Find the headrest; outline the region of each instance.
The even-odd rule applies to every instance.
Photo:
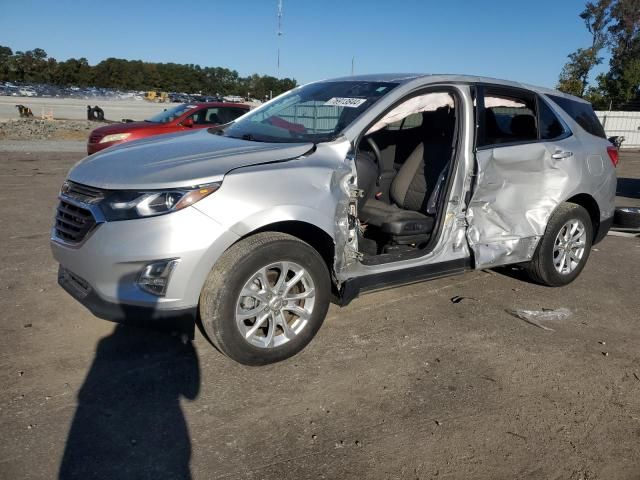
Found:
[[[455,123],[455,118],[453,109],[449,107],[441,107],[433,111],[423,113],[423,127],[427,139],[448,138],[451,134],[452,136]]]

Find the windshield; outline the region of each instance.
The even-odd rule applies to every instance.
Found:
[[[166,123],[170,122],[174,120],[183,114],[188,110],[195,108],[195,105],[181,104],[170,109],[165,110],[162,112],[144,121],[156,123]]]
[[[254,141],[275,142],[301,142],[310,141],[315,143],[332,140],[366,110],[382,97],[394,88],[398,84],[385,82],[339,81],[335,82],[321,82],[307,85],[284,95],[267,106],[246,115],[225,129],[223,133],[226,136]]]

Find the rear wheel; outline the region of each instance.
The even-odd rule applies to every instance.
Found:
[[[273,232],[266,232],[257,234],[239,242],[223,254],[208,277],[200,297],[200,313],[203,327],[209,338],[218,349],[238,362],[249,365],[260,365],[280,361],[295,355],[309,343],[322,324],[328,309],[331,287],[326,264],[316,250],[304,242],[290,235]]]
[[[590,216],[586,210],[579,205],[571,203],[564,203],[558,207],[549,220],[543,237],[540,241],[532,259],[524,268],[533,281],[550,286],[563,286],[573,281],[580,273],[584,267],[589,256],[593,237],[593,228]]]

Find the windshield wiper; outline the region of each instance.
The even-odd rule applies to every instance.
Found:
[[[248,141],[254,141],[259,142],[262,140],[257,140],[252,134],[246,133],[239,136],[227,135],[224,135],[229,138],[240,139]]]

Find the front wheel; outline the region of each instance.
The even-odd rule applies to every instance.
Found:
[[[321,326],[328,310],[331,286],[326,264],[316,250],[306,243],[290,235],[274,232],[264,232],[241,240],[222,255],[209,275],[200,297],[200,314],[203,327],[212,343],[222,352],[236,361],[248,365],[260,365],[280,361],[295,355],[309,343]]]
[[[571,203],[563,203],[558,207],[549,220],[543,237],[540,241],[532,259],[525,267],[530,278],[539,283],[550,286],[562,286],[570,283],[579,275],[586,263],[590,253],[593,236],[593,228],[591,219],[588,213],[582,206]]]

